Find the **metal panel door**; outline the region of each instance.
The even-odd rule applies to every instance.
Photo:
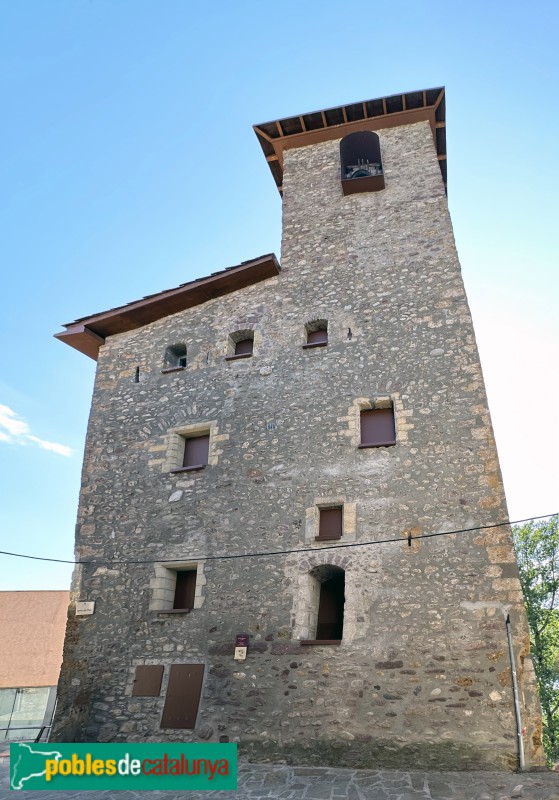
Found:
[[[160,728],[192,729],[195,727],[200,699],[204,670],[204,664],[172,664],[170,670],[170,674]]]
[[[132,692],[132,696],[147,696],[158,697],[160,694],[161,685],[164,669],[163,665],[142,665],[136,667],[134,682]]]

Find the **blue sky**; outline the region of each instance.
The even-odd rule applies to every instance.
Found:
[[[24,3],[0,1],[0,83],[3,123],[0,132],[0,268],[0,549],[71,559],[84,440],[95,362],[51,338],[62,324],[268,252],[280,253],[281,201],[251,127],[255,123],[344,103],[442,85],[446,85],[450,208],[480,349],[512,519],[558,510],[557,248],[559,111],[556,48],[559,8],[555,2],[346,2],[195,3],[184,0],[28,0]],[[0,589],[66,588],[70,567],[0,557]]]

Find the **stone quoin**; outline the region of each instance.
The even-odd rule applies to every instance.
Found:
[[[283,200],[282,266],[269,254],[158,295],[73,322],[57,337],[98,361],[85,453],[76,538],[76,566],[52,741],[238,741],[241,759],[350,767],[417,769],[515,769],[518,765],[518,739],[505,619],[510,615],[526,766],[542,766],[541,717],[530,656],[528,628],[509,527],[481,528],[509,519],[479,358],[447,206],[444,90],[436,89],[367,101],[254,127]],[[94,614],[75,616],[76,601],[95,601]],[[430,534],[475,528],[469,532],[426,538]],[[237,641],[247,644],[235,660]]]

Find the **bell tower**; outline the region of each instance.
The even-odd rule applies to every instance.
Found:
[[[254,126],[283,202],[282,268],[284,281],[310,316],[322,317],[339,330],[340,350],[324,369],[323,386],[327,402],[347,407],[337,415],[338,440],[354,448],[336,471],[357,509],[357,542],[372,544],[346,548],[344,633],[362,652],[375,723],[371,741],[382,750],[384,737],[402,736],[404,751],[421,761],[464,747],[472,764],[490,750],[493,764],[514,764],[519,752],[505,618],[512,614],[515,666],[520,678],[524,756],[528,764],[542,764],[541,719],[530,656],[528,628],[509,527],[507,508],[478,352],[448,211],[444,88],[438,88],[346,105]],[[395,434],[362,433],[383,407]],[[301,608],[294,602],[293,617],[299,619]],[[430,539],[428,535],[464,531]],[[315,400],[317,417],[324,403]]]
[[[57,338],[98,361],[86,446],[76,536],[76,566],[52,741],[237,742],[243,760],[360,768],[503,769],[542,765],[541,720],[529,650],[529,634],[482,373],[447,206],[444,90],[434,89],[357,103],[258,125],[255,130],[283,200],[282,264],[270,253],[148,297],[71,322]]]

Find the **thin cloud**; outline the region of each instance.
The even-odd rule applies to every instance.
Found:
[[[32,435],[27,435],[27,439],[36,443],[43,449],[57,453],[64,456],[68,456],[72,455],[72,450],[67,446],[57,443],[41,439]]]
[[[0,427],[4,428],[10,435],[16,438],[26,436],[29,432],[29,427],[25,421],[18,419],[18,415],[13,410],[6,406],[0,404]]]
[[[7,406],[0,404],[0,442],[13,443],[24,445],[30,443],[35,444],[41,448],[58,454],[67,457],[71,456],[73,452],[70,448],[59,443],[47,441],[31,434],[29,425],[17,413]]]

